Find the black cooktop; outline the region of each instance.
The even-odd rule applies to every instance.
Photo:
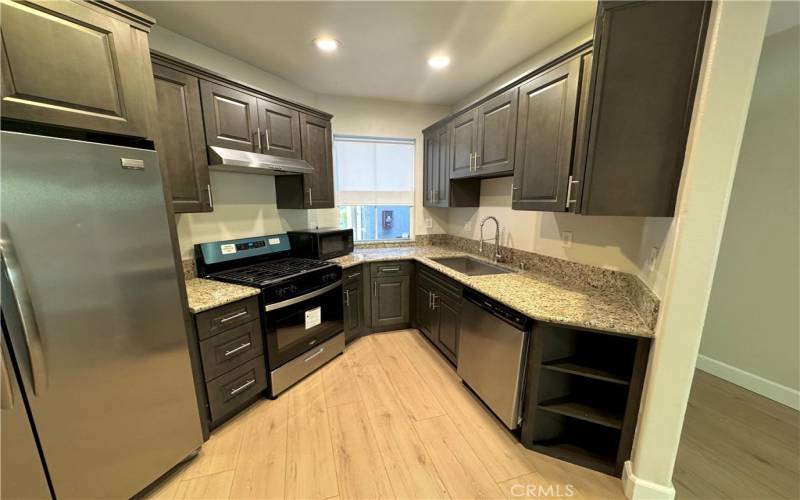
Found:
[[[265,287],[311,271],[334,266],[330,262],[292,257],[260,262],[241,267],[218,272],[210,274],[209,277],[223,281],[241,284],[243,285]]]

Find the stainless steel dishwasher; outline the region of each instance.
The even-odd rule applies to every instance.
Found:
[[[523,315],[493,300],[470,290],[465,290],[460,335],[457,372],[465,384],[469,386],[509,429],[516,429],[520,422],[521,404],[531,320]]]

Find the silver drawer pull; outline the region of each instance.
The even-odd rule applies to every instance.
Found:
[[[240,392],[250,386],[254,384],[256,381],[255,379],[251,379],[242,385],[232,390],[228,393],[232,396]]]
[[[380,272],[396,272],[400,271],[400,267],[382,267],[381,269],[380,267]]]
[[[357,273],[347,276],[348,279],[357,277],[361,275],[361,273]]]
[[[231,350],[225,352],[223,356],[227,357],[251,346],[251,342],[247,342]]]
[[[235,314],[222,318],[221,318],[220,322],[223,323],[227,322],[234,319],[247,315],[247,311],[245,310],[246,311],[241,311]]]
[[[324,347],[322,348],[321,348],[316,352],[312,355],[304,359],[304,362],[308,362],[318,356],[324,351]]]

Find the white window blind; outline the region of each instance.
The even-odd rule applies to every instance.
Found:
[[[413,139],[374,138],[348,136],[334,136],[334,150],[336,199],[337,205],[413,205],[414,165],[415,143]]]

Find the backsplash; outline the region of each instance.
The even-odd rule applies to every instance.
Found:
[[[530,272],[558,278],[569,283],[615,292],[620,292],[628,298],[634,308],[648,327],[654,328],[657,320],[660,303],[658,298],[641,279],[630,273],[598,267],[507,247],[500,245],[500,253],[504,264]],[[494,244],[485,242],[483,252],[479,252],[480,242],[476,240],[447,234],[431,234],[427,235],[417,235],[414,241],[391,241],[356,243],[356,248],[383,248],[415,246],[440,246],[453,248],[463,252],[490,258],[494,253]],[[195,263],[193,259],[185,259],[183,263],[184,278],[188,280],[196,277]]]

